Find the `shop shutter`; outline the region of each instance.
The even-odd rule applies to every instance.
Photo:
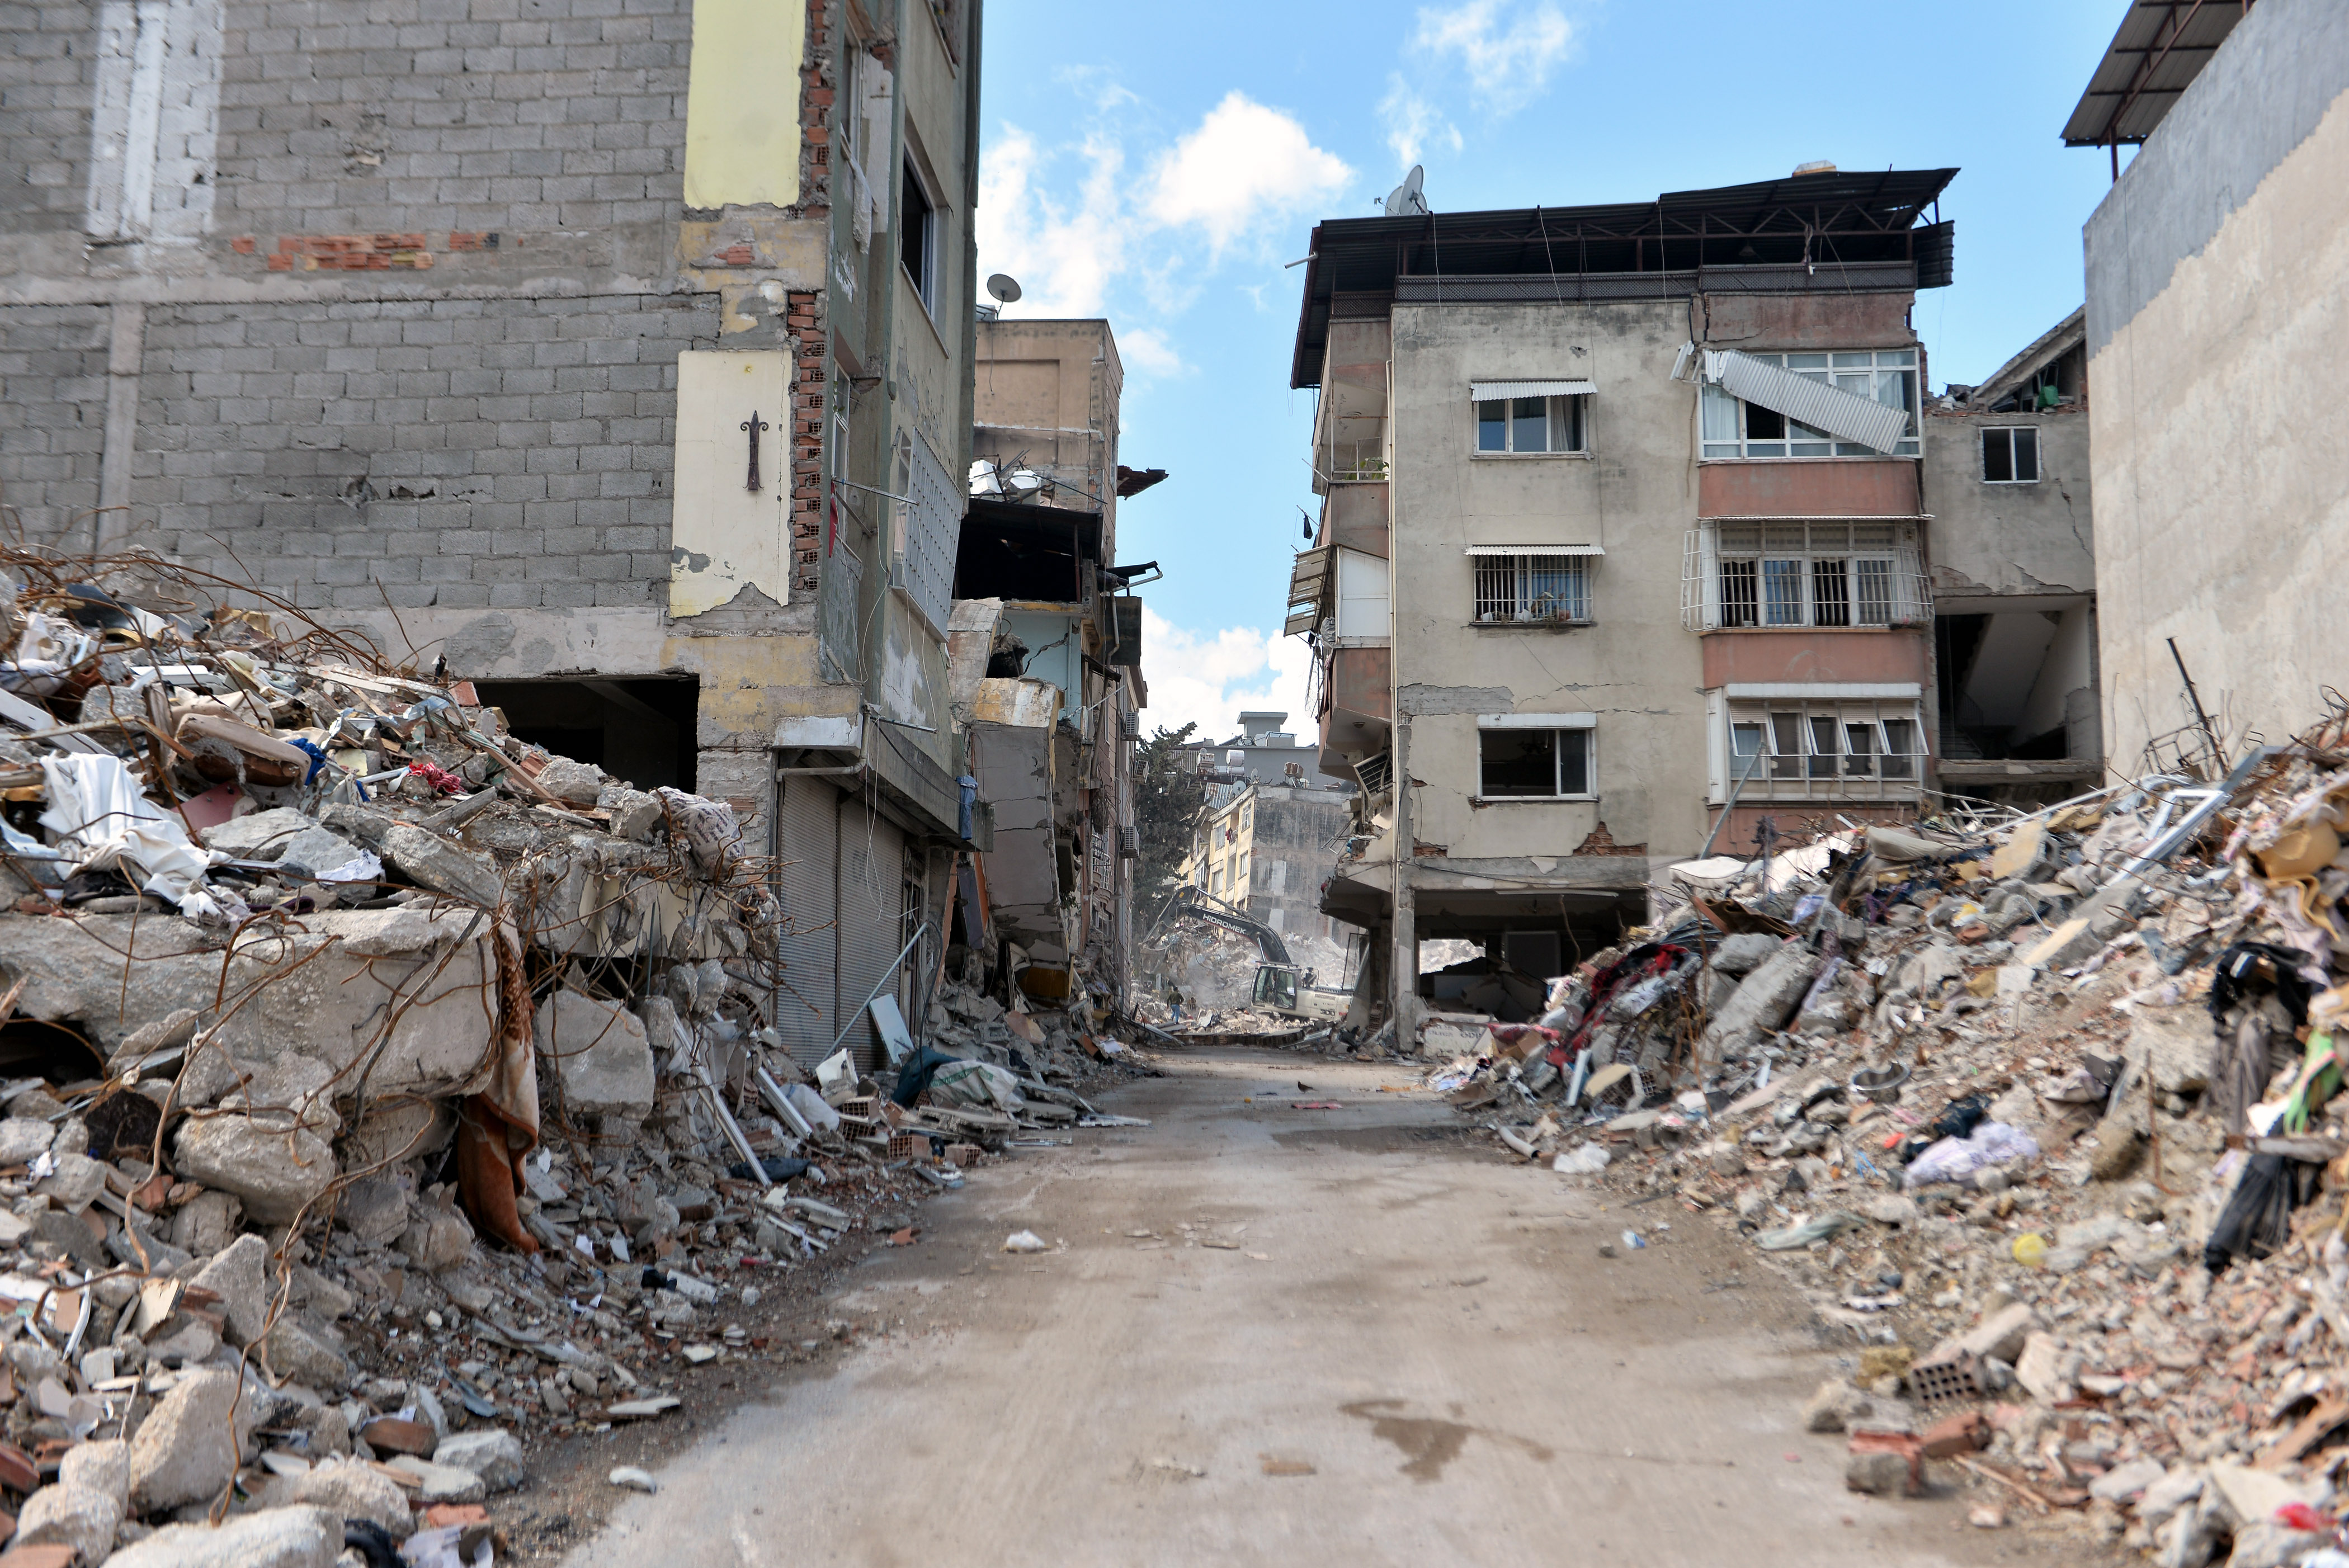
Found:
[[[874,1071],[883,1060],[876,1035],[862,1011],[868,993],[879,984],[906,938],[902,931],[904,839],[898,828],[856,799],[843,797],[839,809],[839,956],[835,1030],[851,1024],[843,1041],[861,1070]]]
[[[808,1067],[822,1059],[838,1028],[836,992],[838,934],[834,922],[839,847],[839,791],[823,779],[792,776],[781,789],[780,851],[783,862],[780,878],[787,929],[778,941],[782,967],[777,1006],[779,1036],[794,1060]]]

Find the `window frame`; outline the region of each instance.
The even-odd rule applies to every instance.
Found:
[[[1684,624],[1697,631],[1889,630],[1921,624],[1930,614],[1930,590],[1921,581],[1916,526],[1910,520],[1868,518],[1723,518],[1703,520],[1692,540],[1691,570],[1697,575],[1684,605]],[[1788,534],[1800,530],[1799,543]]]
[[[936,319],[941,205],[934,196],[909,149],[901,161],[898,216],[898,257],[900,264],[929,316]],[[906,252],[918,246],[918,268]]]
[[[1589,394],[1556,394],[1540,398],[1471,399],[1471,456],[1477,459],[1587,458],[1590,456]],[[1545,404],[1545,438],[1547,444],[1537,451],[1518,450],[1516,444],[1519,418],[1526,418],[1512,407],[1500,419],[1504,445],[1490,449],[1484,445],[1484,407],[1491,404],[1509,406],[1539,400]],[[1558,445],[1562,438],[1578,443],[1571,446]]]
[[[1981,465],[1981,482],[1987,484],[2021,485],[2040,483],[2044,471],[2039,427],[2033,425],[1986,426],[1981,429],[1978,454]],[[1998,478],[1992,474],[1992,437],[2003,438],[2007,477]],[[2027,478],[2021,474],[2020,446],[2016,438],[2028,434],[2031,472]]]
[[[1598,798],[1595,724],[1526,725],[1480,722],[1477,728],[1478,748],[1478,779],[1474,801],[1491,803],[1543,803],[1595,801]],[[1547,735],[1551,752],[1553,793],[1488,793],[1485,776],[1487,737]],[[1576,746],[1580,754],[1583,789],[1578,791],[1562,790],[1568,749],[1558,738],[1570,735],[1581,738]]]
[[[1529,551],[1502,554],[1471,555],[1472,589],[1469,622],[1477,626],[1588,625],[1595,622],[1591,563],[1600,558],[1591,554]],[[1555,574],[1573,579],[1574,614],[1545,614],[1531,613],[1528,606],[1543,595],[1535,594],[1533,585],[1538,574]],[[1486,614],[1486,605],[1499,605],[1497,579],[1506,573],[1508,578],[1510,614]]]
[[[1780,421],[1784,434],[1755,436],[1751,431],[1750,405],[1711,382],[1700,387],[1699,460],[1819,460],[1831,458],[1914,459],[1921,456],[1921,350],[1912,349],[1837,349],[1818,351],[1745,352],[1749,357],[1880,403],[1884,375],[1903,376],[1909,433],[1888,453],[1804,427],[1775,410],[1762,409],[1769,420]],[[1858,379],[1864,370],[1871,385],[1867,391],[1842,383]],[[1726,433],[1717,421],[1723,417],[1734,421]],[[1863,357],[1869,361],[1864,366],[1848,363]]]
[[[1903,799],[1920,792],[1928,762],[1920,697],[1865,698],[1826,696],[1815,698],[1774,696],[1725,699],[1722,706],[1723,776],[1711,779],[1711,802],[1720,804],[1733,789],[1741,802],[1810,799],[1854,800]],[[1866,738],[1866,748],[1853,745],[1855,735]],[[1907,750],[1895,749],[1896,738],[1906,738]]]

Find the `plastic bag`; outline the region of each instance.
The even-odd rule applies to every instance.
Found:
[[[1025,1101],[1019,1090],[1016,1077],[1007,1069],[986,1062],[964,1060],[937,1068],[930,1080],[929,1092],[933,1103],[947,1106],[990,1106],[1014,1115],[1025,1108]]]
[[[1970,1182],[1976,1172],[1986,1167],[2035,1159],[2041,1151],[2034,1140],[2019,1130],[2002,1122],[1982,1121],[1967,1139],[1946,1138],[1928,1147],[1908,1166],[1903,1184],[1910,1189],[1942,1181]]]
[[[730,805],[663,786],[651,792],[660,799],[667,814],[673,836],[686,844],[698,866],[706,873],[715,875],[724,872],[729,853],[741,841],[739,826]]]
[[[40,760],[48,806],[39,819],[43,826],[83,854],[76,870],[119,868],[143,892],[180,903],[204,876],[212,861],[211,853],[194,847],[182,822],[149,802],[120,758],[110,755],[69,754],[44,756]]]
[[[2257,1259],[2270,1255],[2289,1242],[2292,1211],[2313,1195],[2323,1165],[2297,1161],[2278,1153],[2252,1155],[2203,1249],[2205,1268],[2213,1274],[2223,1271],[2235,1257]]]
[[[1557,1173],[1594,1175],[1603,1171],[1610,1162],[1611,1156],[1605,1148],[1594,1142],[1582,1144],[1557,1154],[1552,1162],[1552,1170]]]

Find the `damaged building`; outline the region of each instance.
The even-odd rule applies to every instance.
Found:
[[[2104,769],[2098,700],[2095,551],[2090,496],[2089,402],[2084,311],[2075,311],[1975,387],[1952,386],[1926,407],[1923,491],[1930,512],[1936,727],[1933,781],[1947,795],[2033,805],[2055,802],[2099,784]]]
[[[1359,940],[1358,931],[1322,912],[1321,891],[1353,830],[1352,787],[1320,788],[1250,781],[1210,787],[1206,818],[1195,831],[1190,853],[1181,869],[1182,880],[1280,934],[1299,964],[1314,970],[1319,984],[1337,985],[1349,976],[1350,944]]]
[[[1386,216],[1323,222],[1310,242],[1290,384],[1319,392],[1311,459],[1322,514],[1291,584],[1287,628],[1312,640],[1322,767],[1350,770],[1361,785],[1362,835],[1336,870],[1322,908],[1373,933],[1379,986],[1409,1028],[1421,939],[1470,938],[1531,975],[1556,975],[1645,917],[1651,874],[1712,844],[1747,851],[1777,823],[1912,818],[1928,784],[1932,614],[1921,478],[1923,349],[1909,319],[1916,293],[1952,280],[1953,234],[1935,207],[1954,170],[1847,173],[1809,166],[1793,177],[1617,206],[1432,214],[1402,191]]]
[[[956,562],[950,640],[954,715],[968,734],[969,780],[985,804],[988,833],[963,892],[966,916],[988,923],[960,934],[976,946],[1009,945],[1000,950],[1030,995],[1065,999],[1082,972],[1116,995],[1126,985],[1134,858],[1138,852],[1131,764],[1148,694],[1141,672],[1143,602],[1131,589],[1155,578],[1155,563],[1116,564],[1116,506],[1165,478],[1164,470],[1133,470],[1117,462],[1123,368],[1106,320],[996,320],[978,323],[973,447],[968,511]]]
[[[2215,778],[2249,741],[2291,734],[2315,696],[2334,624],[2325,582],[2349,542],[2349,452],[2331,376],[2349,331],[2341,190],[2349,179],[2349,11],[2323,0],[2210,3],[2185,9],[2140,0],[2129,6],[2061,133],[2068,145],[2107,152],[2115,183],[2085,226],[2086,363],[2096,394],[2090,409],[2102,631],[2100,677],[2107,755],[2123,773],[2184,769]],[[2125,170],[2117,150],[2138,147]]]
[[[775,1022],[798,1055],[822,1057],[872,990],[936,972],[961,804],[945,647],[970,443],[979,5],[659,0],[626,8],[554,0],[502,21],[434,15],[394,25],[350,0],[327,0],[295,28],[257,0],[176,0],[9,12],[0,129],[23,176],[0,201],[0,335],[11,421],[0,479],[26,541],[65,552],[140,550],[264,586],[398,658],[471,679],[527,734],[594,765],[731,802],[751,843],[780,859],[792,999]]]

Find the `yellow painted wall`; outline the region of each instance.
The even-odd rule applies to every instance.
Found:
[[[792,206],[800,199],[800,87],[804,48],[805,6],[795,0],[695,0],[688,101],[684,197],[688,208],[715,209],[729,205]]]

